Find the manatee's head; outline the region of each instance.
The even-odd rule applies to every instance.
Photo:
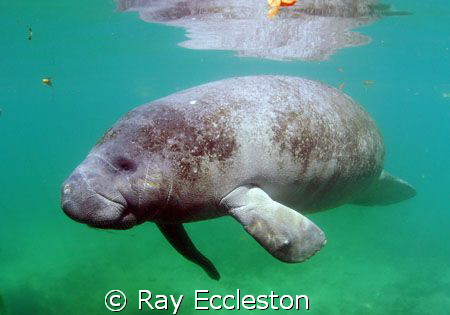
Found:
[[[74,220],[88,225],[92,227],[110,229],[128,229],[145,221],[151,220],[162,208],[166,199],[163,187],[163,176],[164,170],[162,162],[156,160],[152,154],[142,148],[136,140],[136,131],[140,128],[138,119],[133,119],[133,115],[128,115],[107,132],[99,141],[86,158],[73,172],[61,186],[61,206],[66,214]]]

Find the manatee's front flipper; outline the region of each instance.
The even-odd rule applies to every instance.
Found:
[[[220,274],[210,260],[209,260],[199,252],[195,246],[190,239],[184,228],[182,224],[156,224],[162,233],[165,237],[176,250],[183,256],[187,259],[195,263],[204,269],[204,270],[212,279],[216,280],[220,280]]]
[[[326,244],[326,239],[324,233],[312,222],[307,218],[294,210],[274,201],[260,188],[253,186],[242,186],[237,188],[223,198],[220,204],[225,210],[244,226],[245,230],[251,235],[272,255],[282,261],[287,262],[301,262],[312,256]]]
[[[378,179],[360,196],[352,202],[354,204],[368,206],[387,205],[400,202],[411,198],[416,195],[415,189],[405,181],[392,175],[385,171],[383,171]]]

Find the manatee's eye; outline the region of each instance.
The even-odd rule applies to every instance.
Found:
[[[131,160],[124,157],[119,157],[115,159],[115,163],[114,164],[122,171],[131,172],[136,170],[136,166],[134,162]]]

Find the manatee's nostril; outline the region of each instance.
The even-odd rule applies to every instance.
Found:
[[[134,162],[131,160],[124,157],[117,157],[115,163],[119,169],[123,171],[130,172],[136,170],[136,166]]]

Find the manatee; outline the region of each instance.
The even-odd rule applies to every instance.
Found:
[[[114,229],[127,229],[147,221],[154,222],[173,247],[186,258],[202,267],[212,279],[219,279],[219,273],[211,262],[196,248],[183,227],[184,223],[210,219],[228,215],[236,219],[253,238],[272,255],[283,262],[302,262],[316,253],[327,242],[324,232],[305,215],[311,213],[337,207],[344,204],[354,204],[368,206],[387,205],[409,199],[415,195],[415,190],[407,183],[383,170],[384,147],[382,137],[374,122],[358,104],[339,90],[321,83],[300,78],[281,76],[248,76],[228,79],[210,83],[182,91],[133,109],[109,129],[61,187],[61,207],[70,218],[95,228]]]

